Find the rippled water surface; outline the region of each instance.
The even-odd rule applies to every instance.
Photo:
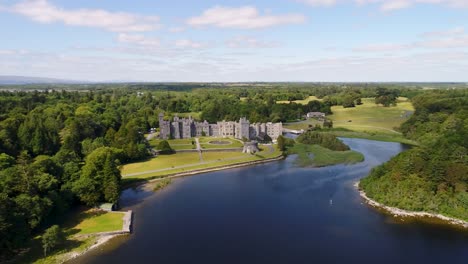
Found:
[[[294,263],[468,263],[468,233],[448,226],[417,222],[399,224],[390,217],[364,204],[353,184],[369,173],[370,169],[386,161],[404,149],[401,144],[355,139],[343,139],[351,148],[365,154],[365,162],[353,165],[340,165],[322,168],[300,168],[295,166],[293,155],[286,160],[255,166],[203,174],[175,180],[169,187],[155,194],[141,190],[127,190],[123,195],[124,209],[134,209],[134,232],[131,236],[117,239],[105,246],[73,261],[77,263]]]

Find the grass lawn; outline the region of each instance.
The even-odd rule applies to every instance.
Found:
[[[332,109],[333,114],[326,117],[333,121],[333,126],[337,128],[341,127],[356,131],[371,131],[391,133],[398,133],[395,129],[399,127],[402,123],[408,119],[410,113],[414,111],[412,104],[405,98],[399,98],[398,106],[390,107],[384,107],[380,105],[376,105],[374,102],[374,98],[363,98],[362,101],[364,103],[353,108],[344,108],[341,106],[333,106]]]
[[[194,149],[196,148],[195,144],[192,144],[192,141],[194,141],[194,139],[169,139],[168,142],[172,149],[176,150],[187,149]],[[156,148],[158,145],[162,140],[158,138],[154,138],[149,141],[151,147]]]
[[[319,167],[332,165],[339,164],[351,164],[360,162],[364,160],[364,156],[360,153],[355,151],[333,151],[322,147],[318,145],[309,145],[297,143],[292,148],[287,151],[291,154],[298,154],[297,161],[298,165],[304,167],[310,166]]]
[[[234,148],[238,148],[243,147],[243,143],[238,140],[229,138],[225,138],[205,137],[201,137],[203,138],[199,138],[200,146],[201,144],[202,149],[215,149]],[[212,141],[223,141],[231,143],[229,144],[211,144]]]
[[[123,219],[124,213],[120,212],[86,212],[84,217],[80,223],[72,228],[80,231],[77,234],[81,235],[86,234],[90,234],[94,233],[103,232],[117,231],[122,229],[123,225]]]
[[[357,138],[369,139],[371,140],[391,142],[397,142],[406,144],[411,145],[418,145],[418,143],[412,140],[405,138],[402,134],[390,132],[363,131],[354,131],[343,129],[344,130],[336,129],[326,130],[325,129],[324,133],[330,133],[338,137]]]
[[[292,102],[305,105],[309,103],[311,101],[318,100],[316,101],[320,101],[323,99],[320,99],[315,96],[309,96],[309,97],[303,100],[298,100],[292,101]],[[288,104],[291,102],[289,101],[278,101],[275,103],[280,104]]]
[[[204,169],[241,163],[277,157],[283,154],[273,145],[273,151],[271,151],[266,147],[262,147],[266,150],[260,152],[255,155],[247,154],[239,152],[203,152],[203,161],[200,161],[198,153],[178,153],[171,155],[161,155],[147,161],[124,165],[121,170],[124,180],[131,181],[138,179],[149,179],[161,177],[171,174],[195,170]]]

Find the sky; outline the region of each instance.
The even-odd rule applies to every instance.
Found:
[[[235,0],[173,0],[169,1],[147,0],[67,0],[0,0],[0,75],[12,75],[45,77],[84,81],[213,82],[282,81],[341,82],[374,82],[385,81],[468,82],[468,0],[259,0],[255,1]]]

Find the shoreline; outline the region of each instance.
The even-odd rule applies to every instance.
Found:
[[[423,217],[436,218],[448,224],[453,225],[464,228],[468,228],[468,222],[463,220],[446,216],[440,214],[424,212],[420,211],[411,211],[389,206],[385,205],[374,200],[370,198],[366,195],[365,191],[359,188],[359,180],[354,185],[359,192],[360,197],[364,199],[367,204],[375,208],[383,209],[394,217],[398,216],[403,217]]]
[[[73,251],[66,253],[66,255],[63,260],[62,258],[62,263],[65,263],[72,260],[84,255],[85,254],[91,251],[100,247],[108,242],[113,239],[119,236],[128,235],[126,234],[106,234],[104,235],[96,235],[97,239],[96,240],[93,244],[82,251],[79,252]]]
[[[123,189],[123,191],[130,188],[133,188],[150,183],[156,182],[165,179],[170,179],[184,177],[191,176],[204,173],[219,171],[243,167],[256,165],[266,163],[277,161],[285,159],[283,155],[277,157],[260,160],[236,163],[229,165],[219,166],[210,168],[202,169],[198,169],[194,170],[168,174],[164,176],[158,176],[157,178],[141,179],[142,180],[130,184]],[[132,179],[130,177],[126,179]]]

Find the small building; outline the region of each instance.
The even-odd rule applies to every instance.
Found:
[[[103,203],[98,206],[100,210],[106,211],[109,212],[113,211],[117,209],[117,205],[112,203]]]
[[[311,112],[307,113],[307,118],[325,118],[326,114],[325,116],[325,113],[319,112]]]

